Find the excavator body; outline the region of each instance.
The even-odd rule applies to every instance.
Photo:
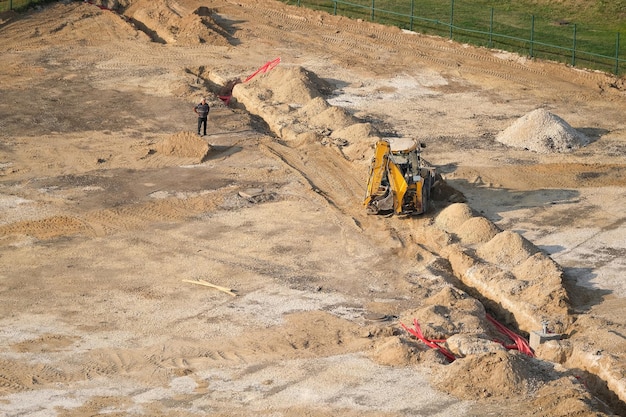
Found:
[[[427,167],[421,157],[421,149],[415,140],[406,138],[385,138],[376,142],[374,155],[371,162],[366,196],[364,202],[368,214],[382,214],[417,215],[425,212],[429,209],[431,191],[435,182],[435,168]]]

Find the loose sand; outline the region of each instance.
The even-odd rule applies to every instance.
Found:
[[[509,55],[267,1],[99,1],[111,11],[85,2],[61,2],[21,15],[9,12],[1,17],[0,110],[0,411],[3,415],[296,416],[513,416],[618,415],[626,413],[624,238],[626,96],[612,77],[547,63],[511,59]],[[368,216],[362,205],[373,144],[381,137],[409,137],[425,144],[424,157],[440,173],[428,214],[411,218]],[[489,321],[488,313],[526,338],[546,325],[563,338],[536,347],[534,358],[510,348],[512,340]],[[192,106],[202,95],[210,98],[209,136],[197,137]],[[457,358],[452,362],[405,330],[415,326]],[[195,285],[201,279],[223,288]]]

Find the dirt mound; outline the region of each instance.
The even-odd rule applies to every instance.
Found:
[[[156,147],[156,151],[164,155],[186,158],[192,158],[196,163],[200,163],[206,156],[210,150],[210,145],[203,140],[197,135],[191,132],[179,132],[158,143]]]
[[[458,237],[463,244],[471,245],[476,244],[485,243],[492,239],[492,238],[501,231],[494,223],[483,217],[477,216],[467,220],[457,229],[456,233]]]
[[[540,250],[528,241],[519,234],[512,231],[503,231],[495,236],[494,238],[477,249],[477,254],[483,259],[496,265],[513,267],[521,263]]]
[[[470,355],[482,354],[491,352],[502,351],[506,349],[502,344],[492,340],[477,336],[473,334],[455,334],[446,339],[445,347],[453,353],[457,358],[461,358]]]
[[[206,7],[200,7],[193,12],[185,15],[181,14],[181,10],[174,10],[165,1],[139,0],[134,2],[124,11],[124,15],[131,19],[138,28],[149,35],[153,41],[164,43],[175,43],[181,45],[209,44],[219,46],[229,46],[227,32],[220,27],[212,17],[212,10]]]
[[[572,128],[569,124],[559,117],[551,113],[544,109],[536,109],[520,118],[506,129],[496,136],[496,140],[508,146],[525,149],[540,153],[556,153],[569,152],[580,147],[588,144],[589,140],[585,135]]]
[[[537,280],[539,275],[544,283],[547,280],[551,277],[556,277],[560,280],[563,272],[561,267],[555,261],[545,254],[541,252],[537,252],[522,262],[511,271],[520,279],[531,281]]]
[[[343,108],[333,106],[325,110],[311,119],[311,124],[317,127],[327,128],[332,130],[345,128],[356,123],[356,119],[352,116]]]
[[[236,105],[244,108],[249,112],[261,117],[278,137],[288,141],[301,141],[300,134],[313,130],[334,130],[339,122],[343,128],[350,116],[342,110],[333,108],[326,103],[323,96],[331,91],[331,85],[312,72],[298,66],[277,66],[267,72],[258,74],[248,82],[238,84],[233,87],[232,96]]]
[[[379,364],[387,366],[405,366],[417,363],[419,360],[420,352],[415,344],[401,338],[395,337],[385,338],[378,346],[375,346],[371,354],[371,358]]]
[[[361,161],[366,160],[368,163],[373,155],[374,144],[379,140],[378,133],[370,123],[356,123],[342,129],[336,130],[331,134],[331,137],[346,141],[345,145],[342,149],[344,156],[348,159],[354,161]]]
[[[590,416],[599,417],[613,414],[607,414],[594,411],[606,408],[604,404],[600,404],[601,400],[591,394],[589,390],[574,376],[569,377],[547,382],[536,392],[535,397],[532,402],[533,409],[541,410],[541,416]]]
[[[601,407],[598,400],[574,377],[567,375],[540,361],[514,351],[507,351],[502,348],[494,351],[458,359],[448,366],[440,368],[433,378],[434,384],[440,389],[462,399],[475,400],[479,398],[489,398],[499,403],[502,400],[517,397],[532,397],[533,415],[550,416],[599,416],[604,414],[592,411]]]
[[[298,110],[298,116],[303,118],[310,119],[315,117],[332,107],[323,97],[319,96],[311,100]]]
[[[211,16],[212,11],[206,7],[200,7],[191,14],[180,19],[180,30],[175,33],[176,40],[177,44],[182,45],[209,44],[219,46],[229,46],[228,35]]]
[[[464,203],[454,203],[442,210],[435,219],[435,225],[447,232],[452,233],[456,232],[460,226],[473,216],[473,212],[470,206]]]
[[[298,106],[304,106],[314,99],[322,96],[331,90],[331,86],[312,72],[300,66],[288,66],[280,65],[266,73],[257,75],[251,81],[234,86],[232,95],[239,99],[237,93],[241,94],[243,90],[250,90],[254,92],[260,101],[268,105],[286,104]]]
[[[538,361],[516,352],[510,352],[501,350],[484,354],[472,355],[462,359],[458,359],[446,367],[445,371],[441,372],[435,382],[439,388],[462,399],[472,399],[494,397],[526,396],[533,393],[535,389],[543,383],[542,373],[538,368]]]
[[[414,326],[414,320],[417,320],[425,337],[432,339],[445,339],[456,334],[485,334],[487,325],[483,320],[485,313],[484,307],[479,301],[453,286],[447,286],[430,297],[424,300],[425,307],[405,312],[400,316],[400,321],[409,327]]]

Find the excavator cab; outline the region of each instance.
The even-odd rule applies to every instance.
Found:
[[[374,155],[370,166],[367,192],[364,202],[368,214],[380,214],[417,215],[425,212],[429,209],[431,191],[435,181],[435,168],[426,167],[421,157],[421,149],[415,140],[408,138],[385,138],[376,142]]]

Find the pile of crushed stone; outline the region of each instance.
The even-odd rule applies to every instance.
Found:
[[[583,134],[570,126],[566,121],[544,109],[536,109],[520,118],[506,129],[496,136],[496,140],[506,145],[517,148],[525,149],[539,153],[561,153],[570,152],[589,143],[589,139]]]

